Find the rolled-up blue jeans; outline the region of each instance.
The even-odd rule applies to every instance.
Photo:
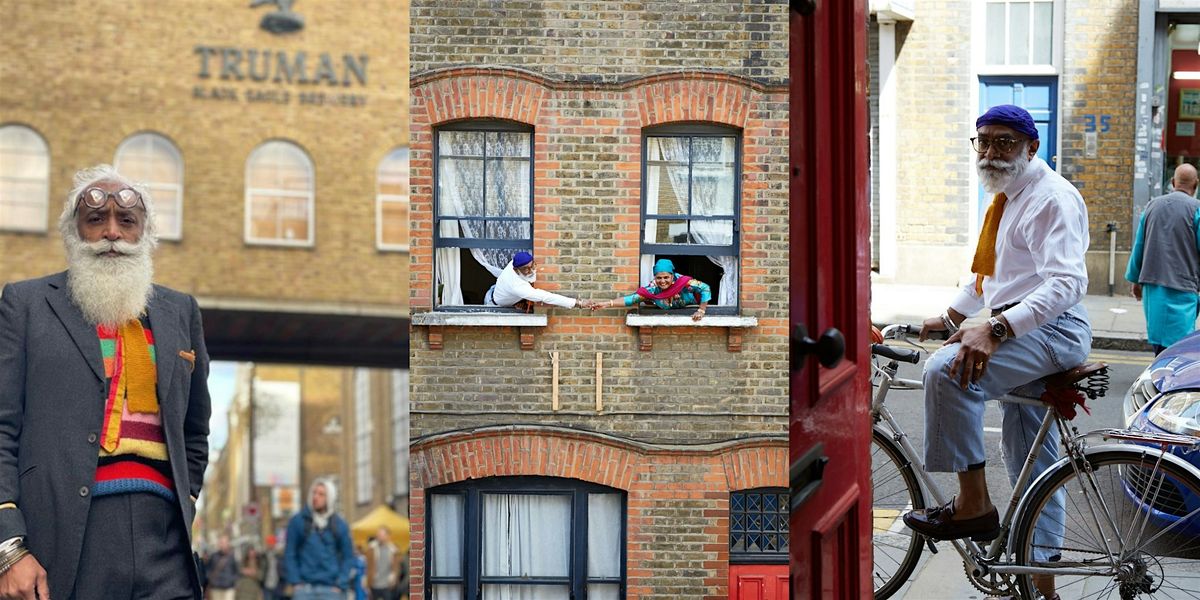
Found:
[[[1092,337],[1086,313],[1082,306],[1076,305],[1063,314],[1027,334],[1004,341],[989,359],[984,376],[964,389],[960,386],[959,377],[950,375],[950,367],[960,348],[958,342],[941,348],[926,360],[924,375],[925,397],[925,468],[931,472],[965,472],[969,465],[985,462],[983,418],[986,401],[999,398],[1018,388],[1040,394],[1043,387],[1039,382],[1040,378],[1076,367],[1084,362],[1090,350]],[[1010,481],[1014,485],[1040,427],[1046,408],[1001,402],[1002,422],[1001,448]],[[1061,491],[1047,506],[1035,533],[1035,543],[1041,548],[1060,547],[1065,513]],[[1033,469],[1033,480],[1057,460],[1059,438],[1057,428],[1051,428]],[[1034,560],[1047,560],[1055,551],[1035,551]]]

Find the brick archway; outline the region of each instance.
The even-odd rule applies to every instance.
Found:
[[[665,550],[693,555],[687,562],[706,565],[703,577],[704,598],[728,598],[728,574],[729,492],[745,489],[786,486],[787,441],[784,435],[691,446],[659,446],[605,434],[553,426],[524,426],[504,425],[439,434],[412,443],[410,465],[412,491],[410,496],[412,589],[413,600],[424,600],[426,490],[440,485],[497,476],[538,476],[559,477],[595,483],[622,490],[627,494],[627,591],[630,598],[659,593],[646,562]]]

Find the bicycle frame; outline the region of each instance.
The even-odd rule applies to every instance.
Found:
[[[1039,400],[1006,394],[997,401],[1048,408],[1018,477],[1000,523],[1000,534],[985,548],[969,538],[948,540],[976,576],[982,576],[991,572],[1004,574],[1099,575],[1111,575],[1115,570],[1115,564],[1107,571],[1092,569],[1041,568],[1009,564],[1001,561],[1013,521],[1026,491],[1030,488],[1034,465],[1041,453],[1043,444],[1052,426],[1058,425],[1061,442],[1066,452],[1060,460],[1072,459],[1072,464],[1077,464],[1074,459],[1083,455],[1082,437],[1067,436],[1068,426],[1064,419]],[[922,486],[928,491],[936,506],[947,502],[944,494],[925,468],[917,452],[884,403],[894,381],[902,382],[903,389],[923,389],[923,382],[897,378],[898,362],[890,361],[885,367],[873,366],[883,377],[872,401],[871,414],[874,422],[881,420],[887,423],[888,433],[899,446],[902,454],[911,464]]]

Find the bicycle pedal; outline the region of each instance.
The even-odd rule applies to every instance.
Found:
[[[923,535],[921,537],[923,538],[929,550],[932,554],[938,554],[938,549],[933,539]]]

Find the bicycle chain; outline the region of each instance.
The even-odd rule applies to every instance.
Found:
[[[1009,596],[1015,598],[1019,597],[1014,578],[1008,575],[991,572],[985,577],[996,578],[1001,578],[1003,587],[998,586],[996,583],[982,581],[975,576],[968,565],[964,561],[963,568],[967,578],[974,588],[983,593],[994,596]]]

